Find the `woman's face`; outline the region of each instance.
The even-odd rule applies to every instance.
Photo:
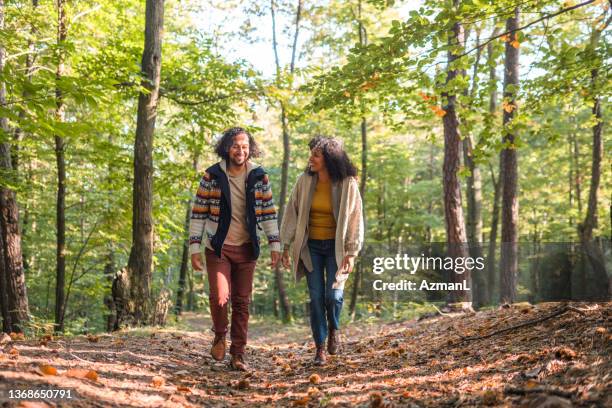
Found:
[[[316,148],[311,150],[309,161],[309,167],[312,172],[320,172],[326,168],[323,154],[320,148]]]

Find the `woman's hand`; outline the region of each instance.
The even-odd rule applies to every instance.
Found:
[[[343,273],[348,274],[352,272],[354,267],[355,256],[352,256],[346,255],[343,260],[341,268],[341,273]]]
[[[287,249],[285,249],[282,254],[282,263],[283,267],[289,269],[290,267],[290,259],[289,250]]]

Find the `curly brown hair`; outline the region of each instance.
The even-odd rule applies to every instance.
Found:
[[[342,142],[334,138],[323,136],[315,136],[308,144],[310,150],[319,149],[321,150],[327,170],[332,181],[336,182],[341,181],[348,177],[357,177],[357,170],[351,161],[343,147]],[[306,172],[311,175],[316,174],[307,167]]]
[[[247,135],[249,142],[249,155],[248,159],[252,158],[256,158],[260,156],[261,152],[258,145],[252,135],[245,129],[241,127],[233,127],[224,131],[221,137],[217,142],[214,151],[218,156],[227,161],[229,160],[229,151],[234,141],[234,137],[243,134]]]

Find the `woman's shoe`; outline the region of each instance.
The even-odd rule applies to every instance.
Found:
[[[326,358],[324,345],[317,345],[316,348],[316,354],[314,360],[314,365],[321,366],[325,364],[326,362]]]

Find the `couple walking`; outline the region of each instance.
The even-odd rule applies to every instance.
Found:
[[[253,137],[243,128],[235,127],[225,131],[214,149],[221,160],[207,169],[200,182],[192,209],[189,231],[191,261],[194,269],[203,270],[203,252],[209,284],[210,308],[215,335],[211,349],[212,358],[221,361],[225,357],[228,323],[228,302],[231,301],[230,364],[233,369],[247,371],[248,366],[244,358],[248,327],[249,311],[255,265],[260,253],[260,239],[257,231],[264,231],[271,251],[271,267],[276,267],[280,263],[287,268],[291,268],[298,280],[306,275],[310,298],[310,321],[316,349],[314,364],[323,365],[326,360],[325,348],[332,355],[339,351],[339,323],[343,300],[343,289],[363,242],[363,223],[361,199],[356,179],[357,172],[338,140],[325,137],[316,137],[309,142],[310,156],[307,168],[297,181],[286,208],[279,235],[277,217],[269,179],[265,169],[250,160],[259,156],[259,149]]]

